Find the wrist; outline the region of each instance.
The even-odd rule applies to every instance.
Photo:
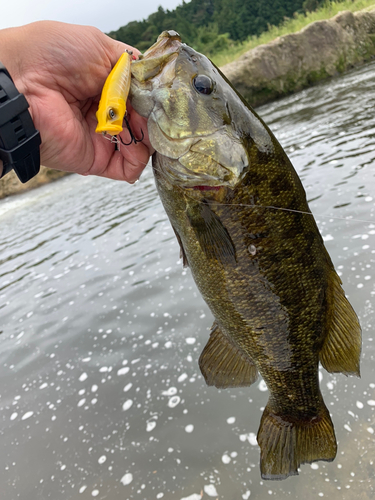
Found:
[[[2,162],[2,168],[1,177],[13,169],[22,183],[26,182],[36,175],[39,171],[40,165],[40,158],[39,147],[41,142],[39,133],[35,128],[31,117],[28,111],[29,105],[24,95],[18,91],[9,72],[3,64],[0,65],[0,159]]]
[[[20,77],[19,62],[18,64],[20,50],[19,46],[21,41],[23,37],[23,28],[8,28],[6,29],[0,30],[0,60],[5,67],[6,67],[16,86],[18,86]]]

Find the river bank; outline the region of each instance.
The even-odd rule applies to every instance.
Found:
[[[329,20],[321,20],[310,24],[297,33],[290,34],[279,37],[267,44],[261,45],[245,53],[237,60],[227,64],[221,68],[223,72],[236,88],[253,107],[261,105],[288,94],[295,92],[312,85],[317,82],[346,71],[375,57],[375,9],[370,11],[361,11],[354,13],[347,11],[341,12]]]
[[[48,183],[49,183],[69,174],[65,172],[49,169],[45,167],[41,166],[39,174],[26,183],[24,184],[20,182],[17,176],[14,171],[12,171],[0,180],[0,199],[2,199],[12,195],[21,193]]]

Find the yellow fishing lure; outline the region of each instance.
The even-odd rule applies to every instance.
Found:
[[[132,58],[132,53],[125,51],[119,59],[107,78],[103,88],[99,105],[96,115],[98,123],[96,129],[96,133],[108,134],[114,136],[120,133],[123,129],[123,121],[126,110],[126,103],[130,88],[131,72],[130,70]]]

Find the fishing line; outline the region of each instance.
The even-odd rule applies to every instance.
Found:
[[[269,209],[284,211],[302,214],[309,215],[316,218],[320,217],[325,218],[357,222],[368,223],[372,224],[375,223],[375,219],[371,220],[365,220],[352,218],[351,216],[346,217],[330,216],[332,215],[315,214],[311,212],[302,211],[293,209],[286,208],[273,206],[256,205],[246,204],[241,204],[243,203],[236,204],[216,202],[214,201],[217,205],[233,207],[241,207]],[[194,198],[190,196],[185,192],[184,193],[185,195],[196,202],[205,203],[202,201]]]
[[[342,220],[352,222],[356,222],[367,223],[371,224],[375,223],[375,218],[371,220],[367,220],[352,218],[351,216],[345,217],[334,216],[328,215],[318,214],[314,214],[310,212],[303,211],[281,207],[257,205],[245,204],[240,203],[238,204],[215,202],[217,205],[233,207],[246,207],[255,209],[259,208],[266,209],[283,211],[303,214],[318,218],[319,217],[323,218],[327,218],[337,220]],[[119,151],[121,144],[117,136],[103,135],[103,137],[113,143],[117,144],[117,145]],[[186,191],[183,191],[179,186],[175,186],[183,193],[192,200],[199,203],[204,203],[204,202],[188,195]],[[139,160],[133,155],[128,151],[127,154],[139,163],[146,166],[150,163],[149,162],[145,163]],[[162,173],[162,171],[152,166],[153,169],[157,170]],[[122,140],[122,144],[124,144]]]

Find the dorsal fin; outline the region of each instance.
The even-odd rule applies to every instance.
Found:
[[[360,376],[360,367],[359,367],[361,348],[361,330],[357,316],[346,297],[341,286],[341,280],[334,270],[331,274],[330,287],[327,298],[329,302],[329,313],[327,327],[328,331],[326,339],[320,352],[320,361],[323,366],[328,372],[335,373],[340,372],[346,375],[352,374]]]
[[[253,361],[248,358],[221,330],[218,324],[214,321],[209,340],[202,353],[199,359],[199,366],[208,386],[216,386],[217,388],[240,387],[249,386],[256,381],[258,374],[257,369]]]

